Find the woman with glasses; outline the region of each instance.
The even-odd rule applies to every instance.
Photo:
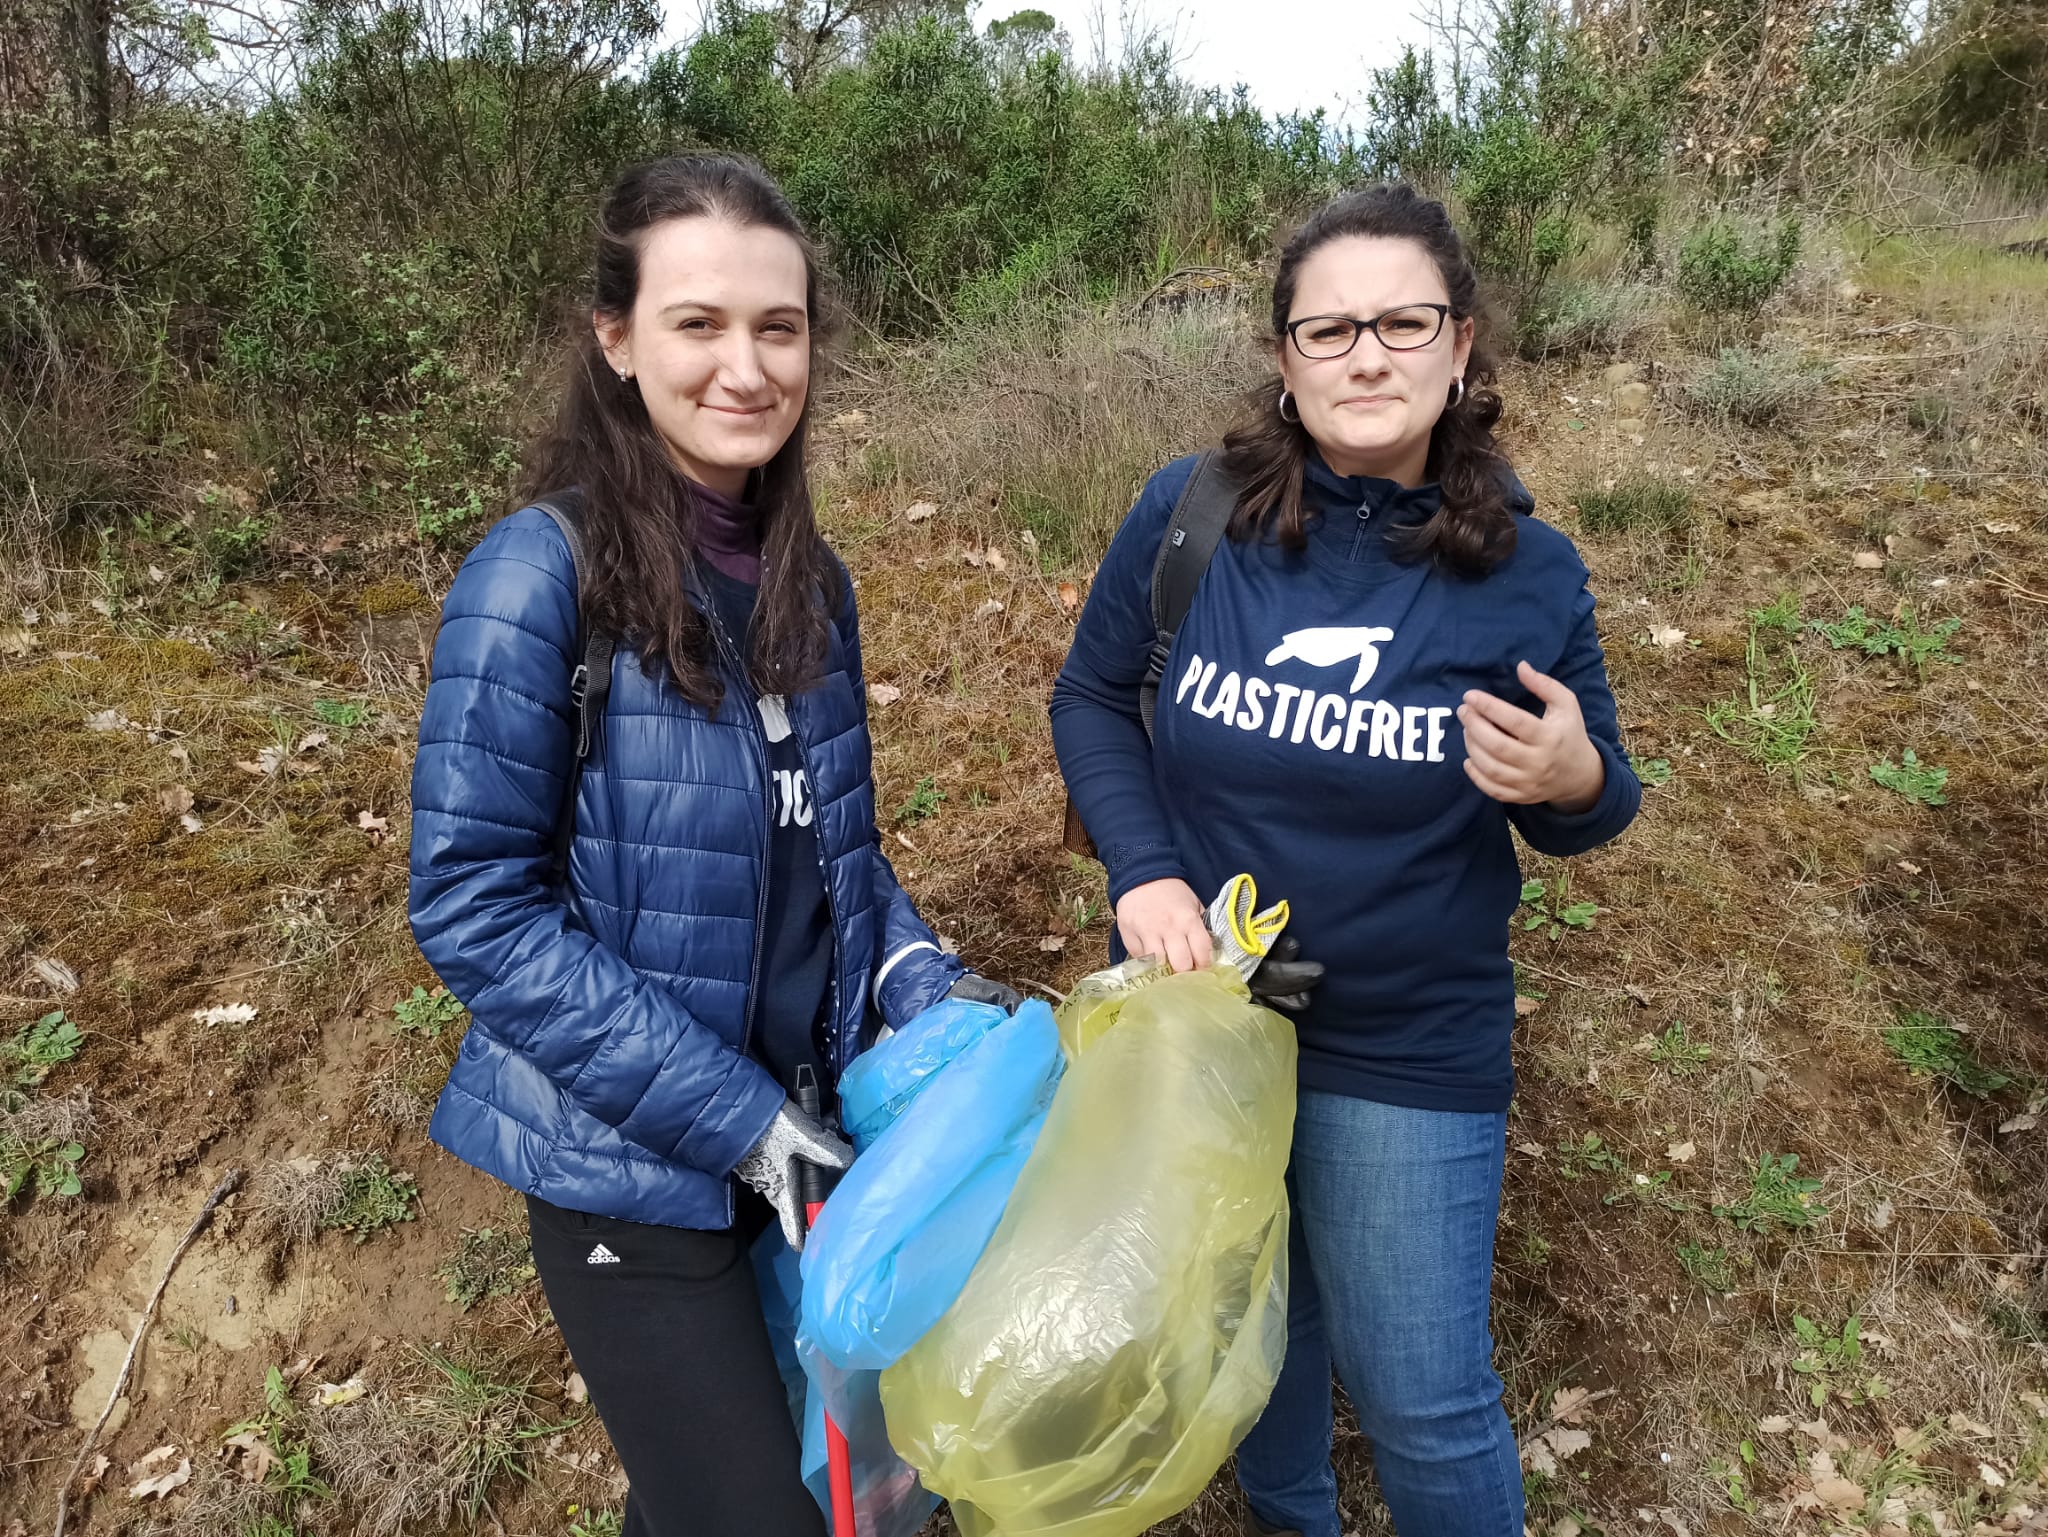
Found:
[[[1474,270],[1443,206],[1397,184],[1347,194],[1315,213],[1284,248],[1274,285],[1270,345],[1277,368],[1201,473],[1220,476],[1235,510],[1165,656],[1150,733],[1138,703],[1155,637],[1151,582],[1164,535],[1198,461],[1180,459],[1153,476],[1104,557],[1052,700],[1054,741],[1075,808],[1103,855],[1121,948],[1187,969],[1209,961],[1204,901],[1240,870],[1291,905],[1301,954],[1275,1000],[1297,1019],[1301,1072],[1292,1156],[1289,1350],[1270,1405],[1237,1453],[1254,1532],[1340,1537],[1331,1456],[1333,1363],[1371,1440],[1379,1483],[1401,1537],[1520,1537],[1524,1509],[1518,1455],[1491,1360],[1490,1281],[1509,1099],[1514,988],[1507,938],[1521,883],[1510,828],[1543,854],[1575,855],[1617,836],[1637,812],[1641,792],[1620,742],[1584,567],[1568,538],[1540,521],[1492,435],[1501,413]]]

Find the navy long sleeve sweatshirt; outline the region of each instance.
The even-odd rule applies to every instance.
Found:
[[[1168,519],[1195,463],[1187,457],[1154,474],[1115,538],[1098,572],[1050,706],[1056,751],[1070,792],[1107,865],[1112,905],[1133,887],[1160,878],[1184,878],[1205,902],[1236,872],[1254,875],[1263,901],[1288,898],[1304,955],[1329,968],[1299,1024],[1301,1085],[1407,1107],[1498,1112],[1512,1096],[1513,981],[1507,938],[1521,883],[1509,826],[1544,854],[1575,855],[1617,836],[1636,814],[1642,793],[1621,744],[1583,565],[1567,536],[1534,519],[1518,486],[1517,549],[1485,578],[1473,581],[1393,557],[1386,531],[1435,513],[1437,488],[1339,476],[1312,458],[1304,489],[1307,547],[1222,541],[1172,646],[1150,742],[1139,717],[1138,692],[1152,640],[1150,577]],[[1573,689],[1607,773],[1598,802],[1581,814],[1493,802],[1467,779],[1457,706],[1474,687],[1540,714],[1544,708],[1516,679],[1522,659]]]

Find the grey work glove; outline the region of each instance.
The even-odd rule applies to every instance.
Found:
[[[1321,982],[1325,972],[1324,964],[1300,959],[1300,942],[1291,935],[1283,935],[1274,942],[1258,968],[1246,979],[1252,998],[1268,1007],[1290,1013],[1298,1013],[1306,1009],[1310,1001],[1309,993]]]
[[[1007,1013],[1014,1013],[1024,1000],[1021,993],[1001,982],[969,973],[954,984],[947,994],[949,998],[993,1005],[1001,1008]]]
[[[792,1249],[801,1252],[807,1223],[801,1167],[806,1164],[836,1171],[849,1167],[854,1157],[853,1149],[791,1102],[785,1102],[761,1139],[741,1160],[733,1172],[762,1195],[775,1207],[787,1242]]]

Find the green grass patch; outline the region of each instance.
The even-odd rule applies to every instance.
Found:
[[[1983,1099],[2013,1084],[2010,1075],[1979,1063],[1960,1032],[1936,1014],[1916,1010],[1901,1012],[1897,1026],[1884,1030],[1883,1039],[1895,1057],[1914,1075],[1936,1078],[1967,1094]]]

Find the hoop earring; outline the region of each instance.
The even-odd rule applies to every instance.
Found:
[[[1450,398],[1446,409],[1455,409],[1462,404],[1467,392],[1465,382],[1462,376],[1454,378],[1454,392]]]
[[[1283,390],[1279,396],[1277,411],[1281,420],[1291,424],[1297,424],[1301,421],[1298,411],[1294,405],[1294,400],[1290,392]]]

